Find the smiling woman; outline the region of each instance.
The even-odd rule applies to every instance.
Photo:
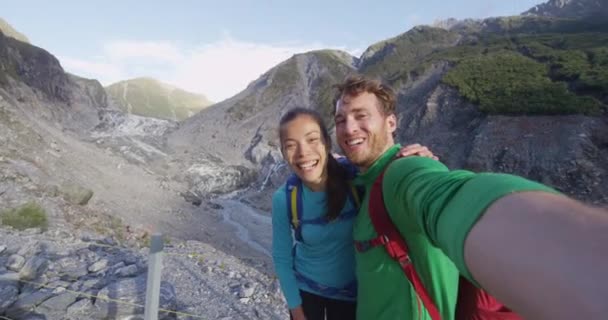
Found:
[[[296,108],[285,114],[280,121],[279,132],[282,155],[294,173],[286,184],[274,193],[272,211],[273,237],[272,254],[277,274],[291,314],[292,319],[355,319],[355,308],[356,286],[354,268],[354,252],[352,246],[352,222],[357,209],[356,203],[353,198],[348,196],[347,170],[331,154],[331,140],[319,114],[310,109]],[[295,246],[292,237],[292,226],[295,231]]]

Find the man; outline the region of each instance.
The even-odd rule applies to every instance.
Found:
[[[396,129],[395,94],[391,89],[377,81],[358,76],[350,76],[339,88],[335,119],[337,140],[345,155],[362,171],[355,181],[366,186],[366,196],[354,225],[354,241],[366,241],[377,236],[371,223],[367,208],[371,185],[383,171],[382,195],[389,215],[410,248],[410,258],[443,319],[453,319],[459,273],[478,284],[527,319],[604,319],[608,313],[608,211],[590,207],[561,195],[546,186],[512,175],[450,171],[438,161],[417,157],[392,159],[399,146],[394,144],[393,135]],[[357,319],[430,319],[399,265],[388,256],[382,247],[378,247],[356,254],[359,287]]]

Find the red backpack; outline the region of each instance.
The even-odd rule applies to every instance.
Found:
[[[377,246],[384,246],[389,256],[400,264],[403,271],[415,290],[423,305],[433,320],[442,320],[439,311],[425,288],[410,259],[406,242],[401,236],[388,214],[383,199],[382,190],[383,172],[376,180],[371,190],[369,202],[369,215],[378,237],[367,241],[355,241],[357,251],[362,252]],[[460,279],[456,315],[456,320],[521,320],[524,319],[512,311],[482,289],[478,288],[461,275]],[[418,307],[420,312],[420,303]]]

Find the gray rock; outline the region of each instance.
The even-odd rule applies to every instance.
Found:
[[[3,314],[9,306],[10,306],[16,301],[18,297],[19,291],[17,287],[13,285],[3,285],[5,286],[0,286],[0,314]]]
[[[46,319],[59,319],[66,313],[68,306],[75,302],[77,297],[75,294],[67,292],[58,295],[50,298],[45,301],[37,307],[36,306],[35,312],[46,316]]]
[[[14,254],[9,257],[9,258],[6,264],[6,266],[9,270],[16,271],[16,272],[20,271],[23,266],[25,262],[25,258],[20,255]]]
[[[47,259],[37,256],[33,256],[35,257],[30,258],[21,269],[19,275],[22,280],[32,280],[38,277],[39,273],[44,272],[44,270],[48,264]]]
[[[85,298],[78,301],[68,307],[65,316],[65,320],[69,320],[94,319],[97,312],[97,308],[93,304],[90,299]]]
[[[34,235],[42,233],[42,229],[40,228],[29,228],[23,231],[24,236],[25,235]]]
[[[19,273],[13,272],[8,272],[6,273],[0,274],[0,285],[8,286],[11,285],[18,286],[19,282]]]
[[[88,271],[92,273],[95,273],[104,269],[108,266],[109,262],[109,260],[104,258],[96,262],[90,266],[89,265]]]
[[[120,277],[131,277],[137,275],[138,271],[138,267],[135,265],[128,265],[130,266],[123,267],[117,270],[116,271],[114,274]]]
[[[247,283],[241,287],[238,294],[239,298],[247,298],[252,297],[255,291],[255,285],[252,283]]]
[[[0,254],[4,253],[5,250],[6,252],[7,247],[4,245],[0,245]]]
[[[129,265],[137,263],[139,259],[138,258],[138,257],[132,254],[126,254],[124,258],[124,263],[127,265]]]
[[[73,204],[80,205],[86,205],[93,195],[93,190],[87,189],[75,184],[67,184],[60,187],[59,191],[63,196],[64,200]]]
[[[35,308],[37,306],[46,300],[53,296],[53,292],[44,289],[42,290],[27,294],[21,294],[13,305],[8,308],[6,315],[10,318],[21,319],[32,312]]]
[[[69,257],[61,259],[58,263],[56,267],[58,272],[62,279],[70,281],[78,279],[88,274],[87,265],[86,263],[79,260],[73,257]]]
[[[98,298],[95,304],[99,309],[99,316],[112,319],[119,318],[125,316],[132,316],[143,315],[144,311],[143,306],[145,302],[147,276],[144,274],[138,277],[119,280],[102,289],[98,294]],[[159,308],[170,310],[175,310],[176,304],[176,294],[173,286],[167,282],[161,281]],[[158,319],[172,319],[173,315],[165,313],[160,313]],[[108,301],[105,299],[119,300],[130,304],[123,304],[112,301]]]

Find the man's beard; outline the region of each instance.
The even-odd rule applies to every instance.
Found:
[[[347,157],[351,163],[360,168],[368,168],[380,157],[389,146],[389,142],[387,138],[383,135],[374,134],[369,136],[366,142],[367,148],[364,150],[350,154],[341,147],[343,152]]]

